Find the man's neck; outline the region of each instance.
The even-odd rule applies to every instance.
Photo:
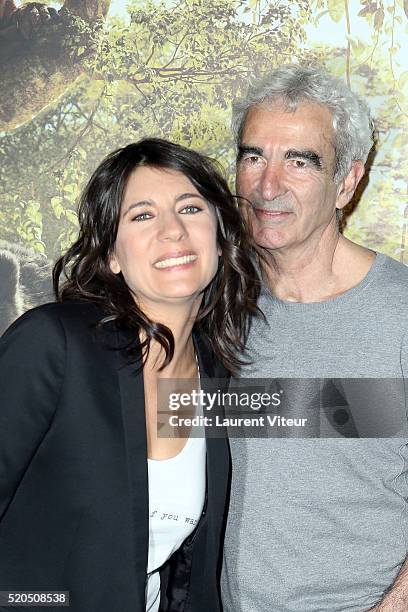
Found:
[[[271,251],[271,263],[266,273],[267,282],[273,291],[275,296],[284,301],[303,302],[318,302],[332,299],[346,292],[362,281],[371,267],[375,256],[373,252],[350,241],[337,232],[329,241],[321,241],[314,245],[304,245],[292,251],[289,247],[286,251]]]

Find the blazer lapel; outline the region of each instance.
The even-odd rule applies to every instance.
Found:
[[[213,475],[221,482],[219,475],[224,469],[228,470],[228,458],[225,454],[227,433],[225,428],[218,428],[214,426],[205,427],[207,455],[206,460],[206,480],[207,484],[206,507],[210,500],[216,498],[218,494],[219,482],[215,482],[211,476]],[[200,385],[202,390],[206,393],[214,393],[219,389],[223,391],[222,385],[219,385],[214,377],[215,373],[213,353],[199,334],[195,333],[193,337],[200,370]],[[223,406],[217,406],[217,401],[211,414],[214,420],[216,414],[223,415]]]
[[[149,539],[149,509],[148,486],[147,451],[144,393],[143,372],[137,372],[137,363],[129,364],[126,358],[120,351],[116,351],[118,358],[118,374],[124,433],[125,447],[127,459],[128,479],[134,532],[128,536],[134,538],[134,550],[135,574],[137,582],[137,590],[142,596],[145,592]],[[117,333],[117,347],[124,346],[128,340],[122,332]],[[144,597],[140,604],[144,610],[145,604]]]

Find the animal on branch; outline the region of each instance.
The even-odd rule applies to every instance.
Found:
[[[60,11],[37,2],[31,2],[17,8],[13,0],[0,0],[0,88],[9,94],[0,98],[0,130],[12,130],[32,118],[66,91],[85,70],[84,64],[95,55],[101,27],[110,7],[110,0],[65,0]]]

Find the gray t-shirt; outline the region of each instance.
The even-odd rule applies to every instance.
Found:
[[[258,439],[254,438],[230,438],[233,468],[230,508],[226,532],[222,584],[224,612],[361,612],[376,604],[396,577],[407,551],[408,521],[406,499],[408,495],[407,469],[408,456],[407,439],[395,438]],[[254,364],[242,368],[242,378],[306,378],[325,377],[400,378],[408,373],[408,268],[382,254],[378,254],[366,277],[355,287],[339,297],[320,303],[296,303],[277,301],[266,288],[259,299],[268,324],[257,318],[253,323],[246,351]]]

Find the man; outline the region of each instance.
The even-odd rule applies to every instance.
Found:
[[[408,369],[408,270],[396,261],[351,242],[339,233],[338,219],[364,174],[364,165],[372,145],[372,130],[367,106],[341,82],[316,69],[288,66],[273,71],[235,106],[234,124],[237,140],[237,188],[256,241],[267,256],[266,280],[259,304],[267,319],[253,321],[246,352],[253,363],[242,368],[241,378],[323,379],[328,378],[403,378]],[[231,438],[233,469],[230,509],[226,531],[222,587],[224,612],[361,612],[369,609],[384,612],[408,611],[408,564],[405,560],[407,532],[407,439],[400,437],[337,437],[279,439]]]

